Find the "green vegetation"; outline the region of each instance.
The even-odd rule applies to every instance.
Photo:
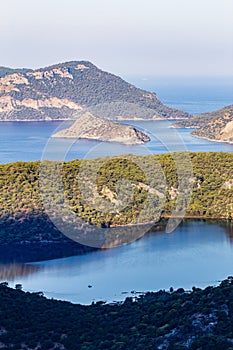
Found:
[[[86,61],[75,61],[63,63],[40,69],[34,71],[25,69],[17,70],[0,67],[0,79],[3,78],[0,82],[2,89],[0,96],[4,108],[0,109],[0,120],[46,120],[47,118],[56,119],[75,119],[79,107],[87,108],[92,112],[104,117],[115,118],[120,115],[123,119],[129,119],[140,118],[144,119],[163,118],[188,118],[188,113],[164,106],[155,93],[150,92],[137,88],[119,77],[99,69],[91,63]],[[15,73],[18,75],[13,79],[13,83],[9,89],[10,75]],[[9,81],[4,83],[8,75]],[[20,82],[21,83],[17,83],[17,77]],[[24,83],[20,81],[23,77]],[[57,105],[58,100],[61,102]],[[49,103],[45,103],[46,99]]]
[[[73,213],[87,222],[103,228],[111,226],[151,221],[168,218],[179,201],[179,191],[187,189],[190,184],[194,187],[186,213],[186,218],[212,218],[232,221],[233,213],[232,191],[233,185],[233,153],[177,153],[177,154],[151,155],[143,157],[128,155],[87,160],[76,160],[61,164],[57,162],[22,162],[0,165],[0,257],[9,256],[10,248],[14,257],[16,246],[22,257],[27,247],[30,252],[29,260],[37,260],[38,254],[43,258],[51,258],[66,255],[84,253],[92,249],[71,241],[56,229],[46,213],[41,195],[46,194],[46,201],[52,205],[69,206]],[[24,293],[19,283],[15,290],[8,288],[4,282],[0,286],[0,347],[15,350],[88,350],[108,349],[113,350],[149,349],[180,350],[188,349],[211,350],[233,350],[233,277],[229,277],[217,287],[209,287],[203,290],[193,287],[192,292],[186,292],[182,289],[149,293],[137,298],[127,298],[124,303],[115,305],[105,305],[101,302],[88,306],[76,305],[66,302],[45,299],[40,293]],[[46,193],[40,186],[41,174],[46,187]],[[187,167],[187,154],[191,161],[192,173]],[[178,172],[175,159],[180,164]],[[103,210],[106,203],[109,211]],[[61,170],[61,183],[59,175]]]
[[[163,290],[155,293],[148,293],[135,299],[127,298],[123,304],[105,305],[101,301],[89,306],[75,305],[68,302],[47,299],[40,293],[26,293],[21,290],[22,285],[17,285],[15,289],[8,288],[5,282],[0,285],[0,340],[1,346],[7,349],[18,350],[24,349],[39,350],[61,349],[68,350],[96,350],[100,349],[119,350],[142,350],[147,349],[182,350],[186,349],[211,350],[233,350],[233,277],[229,277],[216,287],[208,287],[203,290],[193,287],[191,292],[186,292],[181,288],[167,292]]]
[[[172,154],[158,155],[152,155],[141,157],[131,155],[82,161],[78,160],[64,163],[62,169],[63,188],[59,194],[55,186],[60,164],[51,162],[46,163],[51,169],[46,179],[48,190],[46,194],[46,200],[52,204],[62,202],[62,194],[65,198],[65,202],[76,215],[86,221],[99,227],[106,227],[136,223],[155,222],[170,216],[178,198],[179,189],[178,182],[183,182],[184,190],[188,184],[193,186],[193,191],[190,202],[186,211],[186,218],[210,218],[232,220],[233,212],[232,192],[233,186],[233,153],[188,153],[193,169],[193,176],[189,178],[189,173],[185,163],[181,167],[182,179],[178,176],[175,162]],[[39,184],[40,162],[18,162],[0,166],[0,245],[5,244],[31,243],[35,242],[50,243],[66,242],[69,240],[57,230],[47,216],[43,206]],[[107,204],[111,210],[105,211],[102,207]],[[120,180],[121,190],[118,194],[118,184]],[[182,161],[183,153],[177,155]],[[152,189],[156,189],[156,193],[151,193]],[[151,195],[154,200],[148,202]]]
[[[219,110],[208,113],[204,113],[199,115],[195,115],[187,120],[184,120],[173,125],[179,128],[185,127],[183,128],[192,128],[197,129],[191,133],[195,136],[201,137],[217,141],[221,141],[232,142],[233,140],[233,129],[232,125],[233,117],[233,105],[229,105]]]

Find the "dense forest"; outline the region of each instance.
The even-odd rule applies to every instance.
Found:
[[[187,349],[210,350],[233,350],[233,277],[229,277],[216,287],[208,287],[204,290],[194,287],[188,292],[181,288],[175,290],[171,287],[169,292],[162,290],[155,293],[149,292],[135,299],[129,297],[122,304],[106,305],[102,302],[98,302],[89,306],[75,305],[68,302],[47,299],[40,293],[26,293],[22,291],[20,285],[16,285],[16,289],[9,288],[5,282],[0,285],[0,342],[1,348],[16,350],[95,350],[100,349],[121,350],[183,350]]]
[[[233,212],[232,192],[233,184],[233,153],[177,153],[175,158],[173,154],[151,155],[142,157],[129,155],[89,160],[75,160],[67,163],[45,162],[20,162],[2,165],[0,167],[0,246],[12,244],[30,244],[39,242],[41,247],[49,243],[71,243],[68,238],[61,234],[50,220],[44,208],[45,202],[49,203],[54,209],[58,204],[59,211],[64,202],[73,214],[90,224],[102,228],[112,227],[122,225],[158,222],[169,217],[175,208],[179,207],[179,202],[185,198],[187,207],[185,214],[185,218],[208,218],[228,220],[232,220]],[[41,173],[45,168],[44,179],[46,183],[46,193],[43,193],[40,182]],[[192,191],[191,198],[185,196],[188,188]],[[187,162],[183,161],[190,158],[191,169],[187,169]],[[61,184],[57,184],[59,170],[61,174]],[[179,160],[179,168],[177,171],[177,156]]]
[[[0,254],[3,259],[4,254],[9,257],[9,249],[15,258],[16,246],[23,259],[30,252],[28,258],[31,262],[39,257],[48,258],[58,257],[63,255],[84,253],[93,249],[71,241],[58,230],[47,215],[48,204],[56,211],[56,206],[62,210],[68,207],[73,214],[90,224],[103,229],[116,226],[152,222],[163,225],[176,208],[178,216],[183,205],[187,205],[185,218],[213,218],[231,222],[233,215],[232,195],[233,181],[233,154],[229,153],[186,153],[140,156],[128,155],[87,160],[75,160],[68,162],[20,162],[0,165]],[[181,288],[175,290],[171,287],[169,292],[164,290],[126,299],[123,303],[108,305],[100,301],[89,306],[75,305],[68,302],[47,299],[40,293],[24,293],[18,284],[15,289],[8,288],[6,283],[0,284],[0,347],[14,350],[79,350],[116,349],[129,350],[136,349],[180,350],[189,349],[212,350],[233,349],[233,277],[229,277],[217,287],[208,287],[204,290],[194,287],[188,292]]]

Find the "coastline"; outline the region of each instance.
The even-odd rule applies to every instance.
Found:
[[[214,142],[223,143],[233,144],[233,142],[221,140],[213,139],[208,138],[208,137],[196,135],[196,134],[191,133],[192,136],[202,139],[206,139],[206,140]]]
[[[192,134],[192,136],[200,139],[204,139],[212,142],[224,143],[233,144],[233,142],[229,141],[220,140],[216,139],[212,139],[205,136],[196,135],[194,132],[196,131],[194,131],[190,133],[191,136]],[[169,128],[178,129],[193,129],[195,130],[199,128],[189,127],[176,126],[172,125],[170,126],[169,127]]]
[[[105,118],[114,121],[156,121],[170,121],[187,120],[187,118],[183,118],[181,117],[179,118],[152,118],[148,119],[144,118],[131,118],[133,119],[126,118],[128,119],[122,118]],[[77,118],[73,119],[69,118],[54,118],[52,119],[33,119],[35,120],[29,119],[18,119],[10,120],[12,119],[6,120],[7,119],[1,120],[0,121],[1,122],[40,122],[65,121],[73,121],[77,120]]]
[[[92,253],[98,250],[114,249],[112,248],[95,248],[82,245],[74,241],[71,240],[67,241],[41,241],[6,243],[0,244],[0,263],[19,263],[36,262],[48,260],[58,259]],[[171,218],[178,219],[183,219],[180,224],[187,222],[199,221],[207,222],[211,224],[225,225],[230,224],[232,225],[232,220],[224,218],[213,218],[202,216],[189,216],[185,217],[177,216]],[[161,231],[165,229],[168,221],[172,216],[162,216],[159,222],[153,224],[152,222],[148,223],[134,224],[111,226],[112,228],[116,227],[143,226],[151,225],[146,232],[145,235],[155,232]]]

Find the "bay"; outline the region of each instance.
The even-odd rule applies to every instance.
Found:
[[[128,245],[122,246],[108,250],[97,251],[84,255],[48,261],[25,264],[11,264],[0,266],[0,279],[9,281],[11,287],[20,282],[26,291],[42,291],[47,297],[70,301],[76,303],[89,304],[93,301],[103,300],[109,302],[123,300],[128,296],[136,296],[135,292],[155,291],[156,290],[182,287],[190,290],[192,286],[203,287],[209,285],[216,285],[221,280],[232,274],[233,258],[232,227],[222,226],[212,223],[194,221],[180,225],[173,233],[157,232],[146,234],[143,238]]]
[[[194,285],[200,287],[217,284],[221,280],[232,274],[233,253],[232,236],[232,228],[216,224],[195,221],[180,225],[173,233],[157,232],[146,235],[141,239],[130,244],[109,250],[98,251],[85,255],[36,263],[0,265],[0,280],[9,282],[12,287],[17,283],[23,283],[23,290],[34,291],[43,291],[46,296],[78,303],[88,304],[93,301],[102,300],[110,301],[123,300],[128,296],[136,296],[131,291],[143,291],[183,287],[189,289]],[[76,158],[91,158],[131,153],[140,155],[154,153],[165,153],[173,151],[216,151],[233,152],[233,145],[213,142],[191,136],[191,129],[171,129],[169,121],[124,121],[124,123],[135,126],[149,134],[151,138],[150,142],[142,146],[128,146],[111,143],[102,143],[97,141],[81,140],[80,141],[51,139],[51,135],[59,129],[69,126],[70,122],[49,121],[45,122],[0,122],[0,163],[6,163],[18,161],[34,161],[42,159],[51,159],[70,160]],[[191,113],[201,113],[218,109],[233,102],[233,79],[185,79],[156,79],[149,77],[130,81],[142,88],[157,92],[163,103]]]

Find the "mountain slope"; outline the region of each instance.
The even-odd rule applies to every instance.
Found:
[[[147,135],[135,128],[131,126],[119,124],[104,118],[97,117],[89,112],[86,112],[76,120],[72,126],[67,129],[60,131],[53,135],[53,137],[72,138],[82,138],[113,142],[118,142],[126,144],[142,144],[146,142],[150,141],[150,139]]]
[[[184,120],[180,122],[173,125],[174,127],[187,128],[192,128],[197,129],[191,133],[196,136],[209,139],[215,141],[222,141],[226,142],[233,143],[233,105],[230,105],[214,112],[201,114],[193,117],[188,120]]]
[[[14,69],[0,67],[0,120],[35,120],[58,119],[75,119],[77,112],[81,110],[86,109],[99,115],[105,117],[117,119],[131,119],[184,118],[189,117],[187,113],[171,108],[164,106],[154,93],[147,92],[128,83],[119,77],[101,70],[88,61],[75,61],[55,65],[37,70],[21,69]]]

